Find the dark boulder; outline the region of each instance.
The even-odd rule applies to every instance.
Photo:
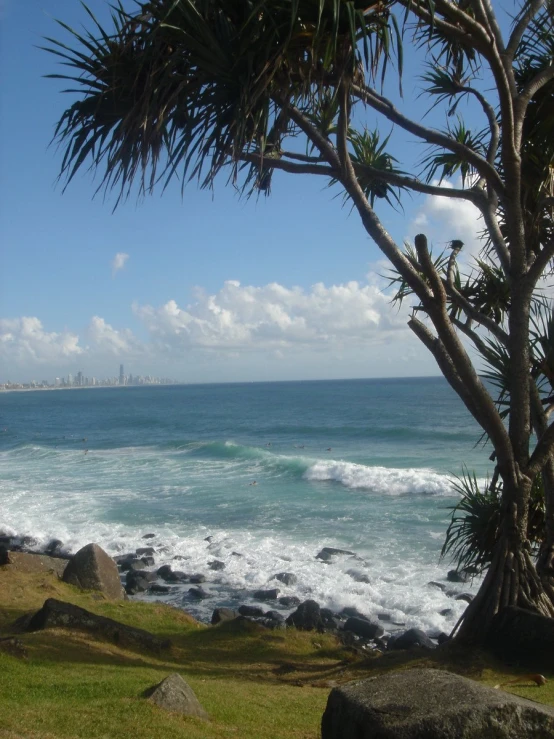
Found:
[[[421,629],[413,628],[397,636],[392,636],[388,642],[388,648],[396,650],[403,649],[409,649],[415,647],[423,647],[429,649],[435,649],[436,645]]]
[[[264,616],[264,612],[262,608],[254,606],[242,605],[238,608],[239,614],[245,617],[259,618]]]
[[[203,719],[208,719],[208,715],[199,702],[191,688],[186,682],[178,673],[173,673],[156,685],[148,689],[144,692],[143,696],[160,708],[171,712]]]
[[[470,593],[462,593],[455,596],[455,600],[460,601],[464,601],[468,603],[468,604],[471,603],[474,598],[474,595]]]
[[[517,661],[523,665],[527,665],[535,671],[540,668],[550,669],[554,663],[554,619],[546,617],[532,611],[511,606],[503,609],[494,617],[484,645],[489,648],[501,659],[507,661]]]
[[[0,565],[7,565],[11,563],[10,557],[9,555],[9,551],[7,547],[3,545],[0,545]]]
[[[209,593],[201,587],[194,587],[188,589],[188,595],[192,598],[200,600],[205,599],[210,597],[210,593]]]
[[[148,533],[144,535],[141,537],[144,539],[150,539],[155,538],[156,534],[152,533]]]
[[[197,574],[190,575],[189,580],[191,583],[196,584],[200,584],[206,582],[206,576],[202,574],[197,573]]]
[[[56,627],[75,629],[102,635],[114,642],[123,646],[142,647],[155,650],[166,649],[171,646],[171,641],[161,639],[147,631],[126,625],[112,619],[98,615],[72,604],[54,599],[47,599],[40,610],[33,615],[27,626],[27,631],[34,631]]]
[[[271,619],[276,621],[283,622],[285,621],[283,614],[279,612],[274,610],[269,610],[271,611],[268,611],[264,614],[265,618]]]
[[[134,570],[129,570],[126,575],[125,590],[129,595],[133,595],[139,592],[143,592],[149,589],[150,583],[154,581],[156,577],[155,573],[152,573],[144,570],[140,571]]]
[[[362,583],[369,584],[371,581],[368,575],[358,570],[350,569],[345,572],[356,582]]]
[[[222,608],[217,608],[213,611],[211,619],[211,624],[216,625],[220,623],[236,619],[238,617],[239,613],[233,609],[229,608],[221,607]]]
[[[452,569],[447,574],[447,580],[451,582],[467,583],[470,580],[471,574],[464,570],[456,570]]]
[[[141,556],[152,556],[154,555],[156,550],[152,547],[144,547],[136,549],[136,555]]]
[[[155,583],[148,586],[148,593],[154,594],[158,594],[163,595],[172,592],[172,587]]]
[[[429,581],[428,585],[436,588],[442,591],[446,591],[447,587],[445,584],[434,581]]]
[[[157,569],[156,574],[164,580],[166,580],[170,579],[173,573],[172,569],[170,565],[164,565]]]
[[[281,605],[286,608],[291,608],[300,605],[300,599],[295,596],[283,596],[278,599],[278,601]]]
[[[254,591],[253,597],[257,600],[265,601],[270,600],[277,600],[280,590],[276,588],[274,589],[262,590]]]
[[[219,560],[214,560],[210,562],[208,562],[208,567],[212,570],[217,571],[224,570],[226,566],[224,562]]]
[[[353,607],[345,607],[341,610],[339,615],[348,618],[357,618],[365,620],[370,621],[369,617],[359,612],[357,608]]]
[[[149,556],[142,556],[140,561],[142,562],[143,566],[153,566],[155,565],[155,561],[153,557]]]
[[[91,543],[79,550],[69,561],[64,571],[62,579],[66,582],[85,590],[97,590],[103,593],[107,598],[116,599],[123,599],[123,591],[117,566],[113,559],[102,549],[97,544]]]
[[[439,646],[445,643],[450,640],[450,635],[444,632],[440,632],[437,637],[437,642]]]
[[[448,608],[440,611],[439,614],[440,615],[444,617],[448,617],[452,616],[453,612],[453,610]]]
[[[315,557],[324,561],[329,561],[329,558],[339,555],[345,555],[356,556],[354,552],[347,550],[329,547],[323,547],[320,551]]]
[[[63,542],[58,539],[51,539],[48,543],[44,549],[44,553],[50,556],[62,555]]]
[[[322,720],[321,739],[471,739],[551,739],[554,735],[554,708],[517,697],[500,690],[495,690],[463,677],[440,670],[418,668],[392,672],[341,686],[331,691]]]
[[[297,576],[292,573],[283,572],[274,575],[271,579],[276,579],[278,580],[287,586],[291,586],[297,584]]]
[[[363,619],[352,617],[348,619],[344,625],[344,631],[350,631],[357,635],[367,639],[373,639],[382,636],[384,633],[384,629],[379,624],[375,624]]]
[[[307,600],[300,604],[298,607],[286,620],[287,626],[293,626],[300,630],[311,630],[324,631],[324,623],[321,614],[321,610],[319,604],[312,600]]]

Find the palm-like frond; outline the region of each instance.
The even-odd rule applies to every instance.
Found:
[[[454,484],[456,490],[461,496],[460,501],[452,509],[451,519],[441,553],[441,557],[449,557],[455,562],[458,569],[464,569],[474,574],[480,574],[490,565],[495,548],[500,536],[503,517],[502,485],[492,487],[487,481],[482,489],[475,475],[464,471],[461,478],[457,479]],[[527,526],[527,538],[532,546],[537,547],[545,536],[545,522],[544,491],[541,476],[537,476],[532,488]]]
[[[341,83],[375,76],[393,52],[396,28],[389,10],[390,0],[368,6],[358,0],[154,0],[139,2],[137,12],[130,14],[117,4],[113,10],[113,29],[106,31],[94,21],[95,33],[80,34],[62,24],[72,35],[75,49],[51,39],[49,49],[71,67],[69,78],[83,96],[67,109],[57,125],[56,138],[66,149],[61,172],[68,182],[85,163],[105,169],[100,187],[119,187],[124,193],[138,175],[142,190],[151,190],[159,176],[199,177],[203,185],[210,185],[220,170],[231,162],[235,176],[241,156],[251,151],[262,152],[280,111],[290,105],[313,109],[313,104]],[[281,135],[289,130],[284,124]]]
[[[459,172],[464,186],[469,177],[475,174],[473,167],[467,160],[456,153],[442,150],[437,150],[433,148],[425,158],[425,165],[423,170],[427,181],[429,182],[438,176],[440,182],[451,177]],[[488,131],[483,130],[474,134],[469,128],[468,129],[462,119],[458,119],[457,124],[449,128],[448,132],[451,138],[464,145],[481,156],[486,156],[487,137]]]

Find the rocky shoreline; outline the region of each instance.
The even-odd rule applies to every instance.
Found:
[[[211,617],[211,624],[235,618],[252,620],[269,629],[282,629],[293,626],[299,629],[333,633],[347,646],[355,650],[373,650],[404,649],[419,645],[431,649],[449,639],[445,632],[427,632],[416,628],[406,629],[406,624],[394,621],[390,613],[378,613],[372,617],[353,607],[346,607],[336,612],[322,606],[312,599],[302,600],[294,595],[282,594],[281,585],[290,591],[298,581],[294,572],[276,572],[269,580],[267,589],[236,593],[230,604],[228,597],[224,603],[214,605]],[[218,574],[227,567],[224,561],[207,557],[205,572],[187,572],[182,569],[184,557],[176,556],[173,564],[156,565],[156,556],[165,554],[163,545],[150,545],[157,535],[150,533],[143,535],[144,545],[134,551],[113,557],[127,597],[150,598],[180,595],[182,610],[194,610],[194,605],[214,595],[205,588],[217,584]],[[60,539],[53,539],[41,548],[33,537],[22,535],[12,535],[0,530],[0,564],[4,563],[10,550],[45,555],[69,562],[72,556]],[[451,570],[445,575],[444,582],[433,581],[428,583],[428,587],[441,589],[449,598],[470,602],[473,596],[455,588],[471,579],[467,573]],[[347,558],[355,564],[362,562],[355,552],[331,547],[324,547],[313,556],[319,561],[329,566],[341,558]],[[345,572],[356,582],[369,582],[369,577],[362,569],[354,567]],[[231,556],[242,557],[240,552],[232,552]],[[444,616],[450,615],[447,609],[439,613]],[[213,537],[207,536],[207,548]]]

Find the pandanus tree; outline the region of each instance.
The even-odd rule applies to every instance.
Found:
[[[499,609],[512,603],[554,617],[554,426],[547,417],[552,354],[541,352],[532,335],[533,308],[554,255],[554,37],[551,1],[526,0],[511,19],[500,19],[491,0],[338,0],[140,0],[132,6],[113,5],[110,28],[100,26],[90,12],[90,30],[79,33],[65,27],[72,37],[68,44],[52,40],[49,48],[68,66],[72,88],[77,98],[60,117],[55,136],[65,150],[60,175],[68,181],[85,165],[101,172],[101,187],[127,195],[134,182],[143,194],[176,178],[209,187],[221,171],[242,191],[269,193],[274,170],[321,178],[341,188],[362,226],[390,262],[401,296],[411,294],[415,307],[407,324],[432,354],[444,376],[482,428],[494,450],[499,501],[497,526],[486,577],[458,629],[459,639],[480,640]],[[433,257],[424,234],[415,235],[413,248],[396,244],[376,213],[383,202],[395,203],[410,191],[472,203],[481,214],[484,232],[483,252],[470,269],[461,267],[459,234],[444,234],[451,247],[444,254]],[[435,114],[444,113],[444,127],[425,125],[384,94],[383,80],[402,71],[402,44],[407,40],[419,48],[422,61],[421,77]],[[537,563],[529,538],[529,514],[533,487],[538,479],[544,480],[546,534]],[[392,130],[424,145],[421,169],[401,167],[389,149],[388,133]],[[483,380],[471,358],[471,344],[489,365],[500,354],[506,382],[500,395]],[[462,99],[471,100],[482,119],[481,130],[473,131],[460,115]],[[374,131],[363,123],[369,116],[382,122]],[[462,178],[457,188],[443,180],[453,176]]]

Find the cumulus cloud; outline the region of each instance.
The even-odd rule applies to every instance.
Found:
[[[12,319],[0,319],[0,348],[4,356],[8,356],[13,361],[23,364],[48,364],[76,357],[82,354],[84,350],[79,344],[79,339],[78,335],[68,331],[56,332],[48,332],[44,330],[42,323],[37,317],[23,317]]]
[[[112,269],[112,277],[115,277],[118,271],[122,270],[126,263],[129,258],[129,254],[120,252],[118,252],[115,256],[111,263]]]
[[[440,196],[429,195],[425,197],[421,206],[408,226],[409,240],[413,241],[414,234],[421,232],[425,233],[430,241],[434,246],[436,251],[441,250],[452,240],[458,239],[464,242],[462,257],[467,261],[472,256],[477,256],[483,245],[479,237],[484,228],[484,224],[479,210],[473,204],[468,201]],[[444,180],[440,187],[448,188],[461,187],[461,182],[452,183]],[[434,181],[432,185],[439,185],[438,181]]]
[[[228,280],[218,293],[209,295],[198,289],[194,304],[181,308],[174,299],[157,308],[147,305],[134,307],[135,313],[144,324],[154,343],[169,350],[195,348],[229,350],[279,350],[289,347],[339,347],[354,341],[370,344],[382,341],[392,333],[405,328],[405,316],[398,315],[390,306],[390,298],[381,291],[377,285],[360,285],[357,281],[327,287],[320,282],[307,291],[299,287],[288,288],[277,283],[271,283],[262,287],[242,286],[238,281]]]
[[[137,340],[129,329],[118,330],[109,324],[102,318],[98,316],[93,316],[88,328],[88,336],[94,346],[94,349],[103,353],[107,353],[119,356],[142,350],[142,346]]]

